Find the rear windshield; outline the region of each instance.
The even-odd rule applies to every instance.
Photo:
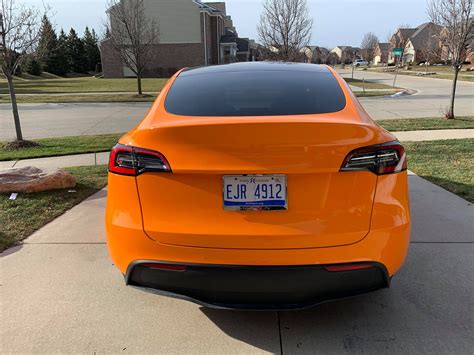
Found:
[[[206,74],[190,74],[178,76],[169,91],[165,103],[165,107],[168,112],[176,115],[197,116],[251,116],[315,114],[335,112],[342,110],[346,104],[344,95],[339,84],[333,75],[329,73],[302,71],[235,71],[233,72],[221,72]]]

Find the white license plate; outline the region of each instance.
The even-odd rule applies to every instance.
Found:
[[[279,175],[227,175],[223,176],[223,201],[225,210],[285,210],[288,208],[287,197],[287,175],[277,174]]]

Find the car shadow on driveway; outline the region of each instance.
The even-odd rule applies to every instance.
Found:
[[[306,310],[296,311],[275,312],[275,324],[280,334],[282,353],[343,353],[347,352],[366,353],[446,353],[469,354],[471,349],[473,323],[472,314],[473,266],[473,251],[472,244],[413,243],[405,267],[394,277],[391,288],[348,299],[322,304]],[[259,321],[269,312],[241,312],[201,308],[202,312],[218,327],[229,336],[264,350],[273,351],[265,347],[267,343],[260,334],[269,334],[268,329],[260,329]]]
[[[241,311],[226,310],[201,307],[200,311],[222,331],[227,335],[243,342],[265,351],[273,353],[280,353],[281,351],[278,340],[279,336],[278,317],[277,312]],[[269,318],[274,318],[274,322],[269,322]]]

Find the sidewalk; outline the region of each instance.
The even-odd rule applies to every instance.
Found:
[[[426,130],[412,131],[394,132],[390,132],[394,135],[401,141],[425,141],[438,140],[457,139],[474,138],[474,129],[446,129],[442,130]]]
[[[6,169],[16,167],[14,168],[29,166],[34,166],[38,168],[49,169],[80,166],[103,165],[108,164],[109,152],[103,152],[99,153],[93,153],[72,155],[53,157],[6,161],[0,161],[0,169]]]
[[[109,152],[102,152],[100,153],[94,153],[42,158],[5,161],[0,161],[0,169],[5,169],[15,167],[34,166],[39,168],[52,169],[60,167],[88,166],[93,165],[104,165],[108,164]],[[474,129],[450,129],[446,130],[422,130],[418,131],[390,132],[393,134],[402,142],[414,141],[425,141],[449,139],[455,139],[474,138]]]

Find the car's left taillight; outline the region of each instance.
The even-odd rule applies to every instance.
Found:
[[[111,150],[109,161],[109,171],[116,174],[132,176],[136,176],[146,172],[171,172],[170,166],[164,155],[159,152],[141,148],[118,144]]]
[[[397,173],[407,169],[407,161],[404,147],[397,141],[387,143],[358,148],[350,152],[345,159],[341,167],[340,171],[359,171],[361,170],[370,171],[378,175]]]

